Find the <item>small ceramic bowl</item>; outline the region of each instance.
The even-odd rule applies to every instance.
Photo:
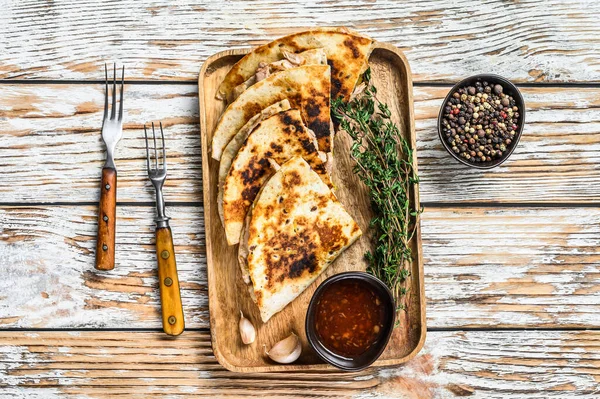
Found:
[[[348,371],[358,371],[366,368],[378,359],[384,350],[393,332],[395,319],[395,307],[393,297],[389,289],[382,281],[371,275],[364,272],[345,272],[331,276],[318,287],[313,295],[308,308],[305,325],[306,333],[309,343],[313,349],[322,360],[340,369]],[[323,345],[316,330],[315,323],[317,305],[322,294],[327,288],[339,282],[348,280],[353,281],[357,281],[366,284],[376,292],[382,301],[382,305],[384,309],[385,320],[380,339],[373,344],[367,351],[359,355],[353,357],[341,356],[331,351]]]
[[[510,81],[498,75],[490,74],[480,74],[465,79],[456,84],[449,92],[445,98],[439,112],[437,125],[439,138],[447,152],[454,158],[461,163],[468,166],[479,169],[490,169],[500,165],[507,160],[516,148],[521,137],[525,122],[525,105],[523,97],[517,87]],[[460,157],[452,151],[452,147],[445,139],[442,129],[442,122],[444,113],[444,109],[446,105],[455,91],[462,87],[475,85],[478,81],[480,82],[487,81],[490,85],[499,84],[503,87],[504,93],[513,97],[519,110],[520,115],[514,137],[510,146],[501,158],[495,159],[488,162],[484,162],[474,163]]]

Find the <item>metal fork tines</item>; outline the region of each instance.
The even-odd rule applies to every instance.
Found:
[[[169,218],[165,215],[165,208],[162,190],[167,173],[166,156],[164,134],[161,121],[159,124],[162,146],[162,163],[159,163],[159,159],[156,135],[154,123],[152,123],[152,137],[154,145],[154,165],[152,165],[150,153],[150,149],[147,130],[144,124],[144,129],[146,144],[147,166],[148,174],[156,192],[156,200],[157,216],[156,220],[157,224],[157,228],[162,227],[168,227],[168,222]]]
[[[121,74],[119,102],[117,111],[117,74],[116,63],[113,68],[112,105],[109,113],[109,88],[108,69],[105,63],[105,95],[104,114],[102,128],[102,137],[106,147],[106,161],[102,171],[102,179],[98,223],[98,231],[96,251],[96,268],[100,270],[113,270],[115,263],[116,210],[117,172],[114,161],[114,154],[116,146],[122,135],[124,76],[124,66]]]
[[[159,151],[154,123],[152,123],[152,134],[154,153],[154,163],[151,159],[151,151],[146,127],[144,124],[148,174],[156,192],[156,206],[157,210],[156,227],[156,251],[158,267],[159,283],[162,312],[163,331],[170,335],[179,335],[184,329],[184,318],[181,299],[172,234],[169,224],[169,219],[165,214],[165,206],[162,191],[167,172],[165,142],[162,123],[159,124],[162,144],[162,157],[159,156]]]
[[[108,95],[109,91],[107,66],[105,63],[105,95],[104,116],[102,130],[102,137],[107,149],[107,154],[105,167],[115,168],[114,161],[114,153],[116,145],[122,136],[123,104],[124,66],[122,68],[119,99],[118,115],[116,111],[117,107],[116,96],[117,89],[116,74],[116,64],[113,65],[112,105],[109,113],[109,106]]]

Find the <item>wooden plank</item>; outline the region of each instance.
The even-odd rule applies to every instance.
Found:
[[[440,142],[437,131],[437,117],[441,104],[450,87],[415,87],[415,108],[418,143],[419,170],[422,181],[420,188],[422,202],[458,203],[481,202],[499,203],[504,202],[550,202],[563,203],[588,202],[597,203],[600,199],[600,97],[597,89],[529,88],[521,88],[526,104],[526,123],[521,140],[511,157],[501,166],[490,170],[478,170],[461,165],[447,153]]]
[[[523,398],[594,397],[600,393],[600,333],[596,331],[565,332],[561,331],[430,332],[424,351],[406,365],[392,368],[371,368],[355,374],[333,371],[249,374],[229,373],[217,363],[210,349],[210,338],[207,332],[187,332],[176,339],[168,339],[162,332],[0,332],[0,385],[4,394],[14,397],[65,398],[109,398],[126,396],[152,398],[167,395],[171,398],[240,396],[269,398],[274,397],[372,398],[376,397],[431,398],[453,398],[457,396],[471,396],[477,398]]]
[[[475,208],[427,208],[422,221],[423,249],[425,260],[425,284],[427,299],[428,326],[443,327],[530,327],[534,326],[551,328],[584,326],[597,327],[600,319],[600,299],[599,293],[600,271],[600,208]]]
[[[492,327],[539,327],[552,328],[597,327],[600,313],[600,208],[426,208],[422,221],[422,229],[428,328]],[[94,256],[97,206],[21,206],[0,208],[0,272],[4,277],[0,282],[0,326],[4,328],[161,328],[154,248],[154,210],[150,207],[118,207],[116,268],[110,272],[100,272],[94,269]],[[168,207],[174,238],[187,328],[208,328],[206,265],[202,207]]]
[[[599,30],[596,17],[600,14],[600,4],[593,0],[566,2],[558,0],[509,2],[492,0],[474,7],[470,0],[447,1],[423,0],[406,3],[393,1],[332,1],[315,3],[303,1],[260,0],[249,3],[239,0],[225,2],[184,0],[176,3],[160,0],[147,5],[132,0],[108,2],[98,0],[47,2],[28,1],[8,2],[0,16],[0,55],[0,79],[102,79],[105,61],[117,60],[127,65],[127,78],[150,80],[195,80],[202,61],[217,52],[232,48],[256,45],[308,26],[346,25],[382,41],[390,42],[406,51],[417,81],[451,81],[483,71],[497,73],[518,81],[600,81],[600,54],[597,50]]]
[[[151,207],[117,207],[116,265],[114,270],[104,272],[94,269],[95,254],[97,206],[63,207],[51,206],[47,207],[9,207],[0,210],[0,269],[4,277],[0,282],[0,326],[9,327],[75,328],[80,327],[109,328],[136,327],[162,327],[161,320],[154,231],[155,210]],[[183,208],[167,207],[167,215],[172,217],[171,224],[174,239],[184,312],[187,327],[207,327],[208,323],[204,237],[202,209],[198,207]]]
[[[422,202],[458,203],[489,202],[600,202],[600,108],[600,94],[597,89],[539,87],[522,89],[527,103],[527,124],[519,146],[509,160],[499,168],[487,171],[472,170],[459,164],[446,153],[438,139],[436,128],[437,112],[449,87],[415,87],[414,92]],[[5,172],[0,190],[0,203],[53,202],[96,202],[99,198],[98,189],[104,154],[99,131],[102,119],[103,89],[101,85],[22,85],[2,84],[0,90],[0,145],[3,150],[0,165]],[[169,173],[165,189],[166,201],[201,202],[201,153],[198,123],[197,87],[189,85],[127,85],[125,131],[117,150],[117,167],[119,171],[118,202],[153,201],[153,191],[147,179],[145,167],[145,147],[142,127],[145,122],[161,120],[166,127]]]
[[[0,92],[4,102],[0,106],[0,146],[3,150],[0,167],[11,172],[0,188],[0,202],[18,203],[29,202],[99,202],[101,170],[105,159],[105,151],[100,132],[103,117],[104,85],[0,85]],[[163,86],[151,85],[125,85],[125,110],[123,136],[117,146],[115,160],[118,176],[117,202],[148,202],[156,199],[147,174],[143,124],[152,122],[163,121],[168,157],[168,175],[164,190],[166,201],[201,201],[201,153],[198,120],[197,87],[190,85]]]

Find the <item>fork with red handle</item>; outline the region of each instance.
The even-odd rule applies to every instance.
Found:
[[[116,94],[117,90],[116,73],[116,63],[113,69],[112,104],[109,115],[109,96],[108,71],[105,63],[105,94],[104,117],[102,129],[102,137],[106,147],[106,161],[102,171],[102,181],[98,220],[98,228],[96,252],[96,262],[95,267],[100,270],[112,270],[115,265],[115,248],[117,173],[114,161],[114,154],[116,145],[122,136],[123,102],[124,68],[123,66],[120,85],[120,99],[117,112]]]

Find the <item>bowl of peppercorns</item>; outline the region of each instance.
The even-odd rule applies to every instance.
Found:
[[[512,154],[518,143],[523,129],[525,118],[525,106],[523,98],[517,87],[508,80],[498,75],[482,74],[470,77],[461,81],[452,88],[446,97],[441,107],[438,119],[438,131],[440,139],[447,151],[458,161],[468,166],[481,169],[489,169],[500,165]]]

